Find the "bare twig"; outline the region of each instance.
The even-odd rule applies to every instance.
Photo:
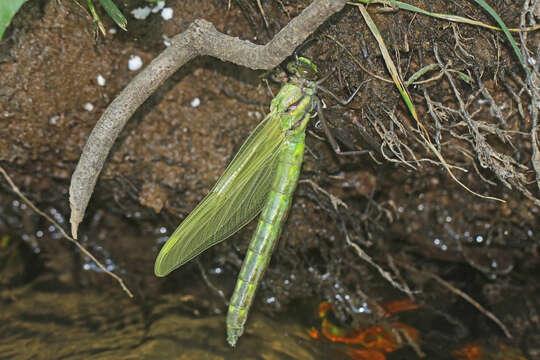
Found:
[[[380,275],[390,283],[394,287],[411,296],[413,293],[407,285],[408,284],[400,284],[392,278],[391,274],[386,271],[373,260],[359,245],[352,241],[347,230],[345,222],[343,219],[339,218],[343,229],[347,245],[351,246],[359,257],[377,269]],[[300,182],[309,184],[317,192],[323,194],[329,198],[335,211],[339,214],[339,206],[343,206],[345,208],[349,207],[340,199],[324,190],[314,182],[310,180],[301,180]]]
[[[12,180],[4,169],[0,166],[0,171],[14,192],[29,206],[38,214],[46,219],[54,225],[61,233],[66,239],[74,243],[78,247],[81,252],[92,260],[102,271],[116,280],[129,297],[133,298],[133,295],[119,276],[111,272],[84,247],[76,240],[67,234],[63,227],[47,214],[35,206],[19,189]]]
[[[359,245],[351,241],[350,237],[346,233],[346,241],[348,245],[352,247],[360,258],[376,268],[380,275],[385,279],[393,286],[397,289],[411,296],[415,292],[412,292],[408,286],[404,286],[393,279],[390,273],[386,271],[373,260]]]
[[[395,261],[395,263],[404,268],[414,272],[419,273],[435,280],[448,289],[468,302],[472,305],[482,313],[496,323],[501,329],[504,333],[507,338],[513,338],[507,327],[496,316],[467,294],[460,290],[455,287],[451,284],[434,274],[429,272],[419,270],[412,266],[408,264],[401,262]]]
[[[211,23],[201,19],[195,21],[183,32],[172,38],[170,47],[166,49],[141,72],[130,83],[107,108],[90,134],[72,178],[70,188],[71,223],[72,235],[76,240],[78,227],[83,217],[100,172],[113,144],[128,120],[140,105],[168,78],[187,62],[197,56],[207,55],[253,69],[272,69],[283,61],[314,31],[331,15],[341,10],[347,1],[341,0],[315,0],[298,16],[292,20],[266,46],[258,45],[218,32]]]
[[[218,288],[212,283],[208,277],[204,268],[200,261],[197,258],[196,262],[203,278],[203,279],[209,288],[217,294],[222,300],[225,306],[229,306],[229,303],[225,297],[225,296],[222,290]]]

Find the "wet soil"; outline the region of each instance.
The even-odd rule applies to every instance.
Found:
[[[459,109],[459,102],[446,76],[408,88],[420,117],[458,179],[476,192],[505,199],[504,203],[476,197],[455,182],[420,140],[416,125],[392,83],[382,82],[364,71],[329,36],[341,42],[364,67],[382,77],[389,78],[377,46],[356,7],[349,6],[326,22],[302,51],[325,73],[335,70],[324,86],[345,99],[361,84],[361,94],[346,108],[323,95],[332,132],[344,149],[370,149],[372,155],[335,156],[316,120],[310,127],[302,175],[285,230],[258,293],[256,318],[267,316],[277,334],[264,329],[249,346],[266,339],[272,349],[298,343],[298,353],[275,352],[274,359],[301,358],[307,350],[312,358],[329,358],[303,342],[313,342],[299,329],[280,346],[279,326],[297,329],[281,313],[310,312],[322,300],[334,302],[336,322],[353,327],[365,320],[360,309],[371,309],[370,322],[389,322],[374,310],[378,303],[404,297],[346,243],[347,236],[361,247],[381,266],[413,289],[415,301],[426,309],[410,321],[421,331],[419,346],[434,358],[451,358],[450,349],[465,341],[503,342],[520,349],[528,359],[540,358],[539,208],[534,199],[540,198],[531,164],[531,100],[521,89],[525,75],[502,33],[443,21],[402,11],[369,10],[405,80],[426,64],[436,63],[435,52],[452,69],[472,76],[471,85],[455,77],[457,91],[481,126],[488,145],[522,165],[503,177],[491,166],[483,167],[477,140],[459,115],[443,108]],[[264,116],[273,94],[281,87],[270,75],[205,58],[196,58],[170,78],[133,116],[117,141],[101,175],[80,231],[82,244],[124,279],[136,298],[130,301],[114,282],[64,240],[58,230],[23,204],[5,181],[0,182],[0,279],[2,308],[11,310],[1,322],[13,321],[9,334],[22,329],[17,339],[46,338],[43,334],[76,331],[81,343],[71,337],[64,340],[85,350],[61,353],[66,358],[106,357],[117,339],[124,351],[113,356],[128,359],[134,348],[166,349],[162,357],[188,345],[190,336],[203,338],[190,351],[214,353],[216,359],[230,356],[224,344],[224,301],[212,288],[219,287],[228,299],[252,232],[253,224],[163,280],[153,277],[153,263],[161,244],[211,187],[249,133]],[[36,0],[24,4],[0,44],[0,164],[34,203],[67,228],[69,180],[89,133],[105,108],[138,72],[127,69],[130,56],[139,56],[146,65],[165,48],[164,40],[186,29],[194,19],[205,18],[223,32],[263,45],[307,4],[298,1],[264,2],[266,24],[255,1],[210,1],[169,2],[175,16],[166,22],[156,12],[143,21],[128,16],[128,31],[98,37],[87,11],[69,1]],[[411,2],[430,11],[465,16],[492,24],[491,18],[472,1],[418,1]],[[425,273],[434,274],[471,296],[499,318],[514,337],[509,340],[489,318]],[[509,1],[492,4],[509,27],[518,27],[523,4]],[[193,332],[182,337],[168,336],[180,328],[159,325],[159,321],[174,324],[167,314],[191,314]],[[124,13],[148,4],[142,1],[117,1]],[[538,32],[528,34],[528,48],[536,54],[540,40]],[[504,122],[490,107],[482,85],[501,108]],[[431,116],[426,96],[438,105],[439,123]],[[348,205],[335,208],[321,189]],[[57,321],[54,316],[73,305],[79,308]],[[31,330],[45,318],[54,329]],[[49,346],[44,339],[31,350],[37,355]],[[105,327],[109,342],[94,345]],[[8,358],[27,358],[23,352],[1,353]],[[17,321],[27,316],[33,326],[23,327]],[[104,15],[105,27],[115,29],[113,22]],[[403,358],[417,357],[409,346]],[[411,265],[425,274],[415,272],[399,264]],[[104,86],[98,85],[98,74],[107,80]],[[247,326],[257,328],[258,320],[251,319]],[[123,337],[122,328],[136,329]],[[205,323],[206,316],[213,316],[212,326]],[[107,308],[116,301],[118,312]],[[210,351],[202,345],[214,341]],[[168,344],[153,343],[158,337]],[[505,134],[490,131],[495,126]]]

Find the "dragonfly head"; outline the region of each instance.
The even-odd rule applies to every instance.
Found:
[[[298,57],[295,61],[288,63],[287,67],[287,71],[292,74],[298,77],[313,81],[317,80],[318,76],[318,70],[316,65],[310,60],[306,58],[302,57]]]

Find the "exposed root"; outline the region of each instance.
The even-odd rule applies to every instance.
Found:
[[[525,63],[530,65],[526,80],[526,84],[524,88],[526,92],[530,97],[531,101],[530,114],[532,123],[530,132],[532,151],[531,163],[536,173],[536,180],[538,188],[540,189],[540,154],[538,140],[538,120],[540,108],[540,47],[537,47],[537,51],[536,58],[532,57],[527,47],[527,32],[521,31],[520,36],[522,53]],[[522,12],[520,18],[520,29],[526,28],[527,18],[532,22],[535,22],[535,16],[538,16],[536,12],[539,6],[535,1],[527,0],[524,3]]]
[[[391,285],[412,297],[412,293],[413,293],[407,285],[403,285],[394,280],[391,274],[386,271],[373,260],[359,245],[352,241],[347,230],[344,220],[340,217],[341,226],[345,235],[346,243],[353,248],[358,256],[376,269],[382,277],[388,281]],[[310,184],[316,192],[320,192],[329,197],[331,201],[333,207],[335,212],[339,213],[339,205],[343,206],[347,209],[347,206],[342,200],[320,188],[317,184],[312,181],[308,180],[303,180],[302,182]]]

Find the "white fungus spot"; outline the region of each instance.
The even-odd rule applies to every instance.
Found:
[[[151,9],[147,6],[141,8],[137,8],[131,11],[131,13],[135,19],[142,20],[146,19],[150,14],[151,13]]]
[[[112,34],[113,35],[117,33],[117,30],[114,28],[109,28],[108,30],[109,34]]]
[[[161,12],[161,17],[165,20],[170,20],[173,16],[173,9],[171,8],[164,8]]]
[[[129,60],[128,63],[128,67],[130,71],[135,71],[139,70],[142,66],[143,64],[142,60],[139,56],[133,55],[132,55]]]
[[[58,121],[60,117],[59,115],[55,115],[51,117],[50,120],[50,124],[54,125],[57,124],[57,120]]]
[[[200,99],[197,97],[193,99],[190,103],[191,106],[195,108],[199,106],[200,104]]]
[[[98,74],[97,77],[97,82],[99,86],[105,86],[106,82],[106,79],[100,74]]]
[[[93,111],[94,107],[92,103],[88,102],[89,103],[85,103],[83,106],[84,109],[89,112]]]
[[[156,6],[152,9],[152,13],[156,13],[160,11],[160,10],[164,8],[165,4],[165,1],[160,1],[158,2],[157,2]]]

